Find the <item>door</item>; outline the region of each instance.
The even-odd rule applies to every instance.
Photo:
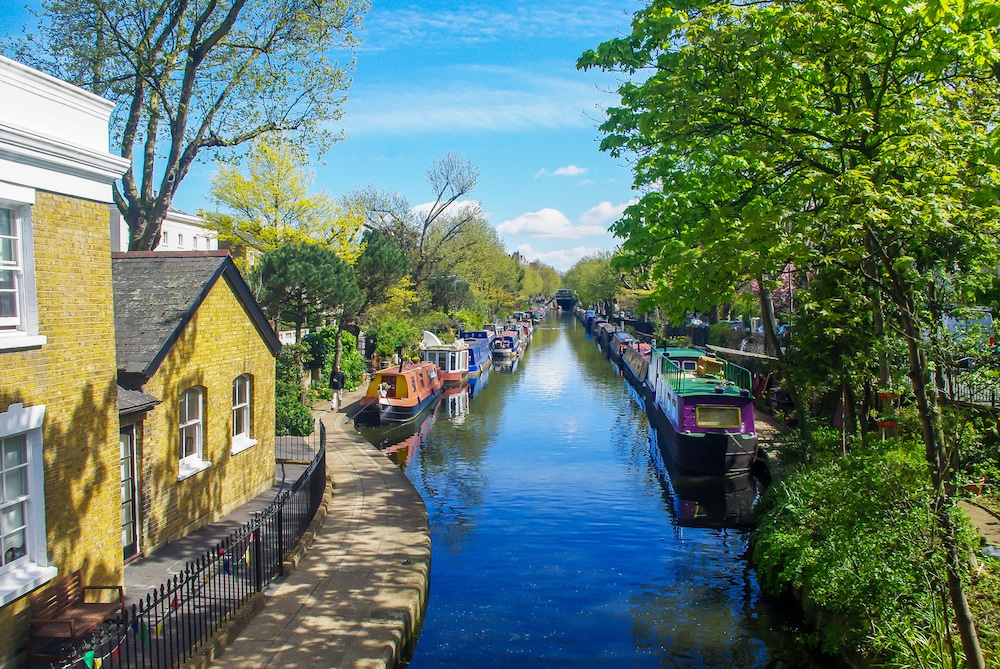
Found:
[[[123,551],[123,558],[126,560],[138,554],[139,549],[138,520],[138,506],[136,500],[136,464],[135,427],[131,425],[120,428],[120,461],[121,483],[121,524]]]

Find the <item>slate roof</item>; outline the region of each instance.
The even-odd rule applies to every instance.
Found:
[[[227,281],[261,336],[275,355],[280,349],[280,342],[227,252],[222,251],[152,252],[112,253],[112,277],[114,300],[117,365],[120,383],[136,388],[152,377],[214,285],[221,278]]]
[[[120,415],[126,415],[151,409],[162,401],[153,396],[137,390],[131,390],[118,385],[118,411]]]

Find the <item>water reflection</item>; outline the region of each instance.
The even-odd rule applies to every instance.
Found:
[[[757,491],[745,481],[710,481],[678,475],[665,462],[641,401],[570,315],[545,321],[513,373],[494,374],[484,385],[453,402],[442,401],[422,438],[408,444],[401,464],[428,507],[433,547],[430,602],[410,669],[445,667],[766,667],[795,634],[762,597],[746,560],[747,536],[742,530]]]

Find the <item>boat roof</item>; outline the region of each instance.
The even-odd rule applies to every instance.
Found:
[[[692,347],[665,347],[656,349],[656,353],[668,358],[692,358],[696,359],[707,354],[704,350]]]

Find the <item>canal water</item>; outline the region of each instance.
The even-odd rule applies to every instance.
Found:
[[[756,493],[755,481],[672,476],[642,406],[578,321],[569,314],[552,314],[536,328],[532,343],[515,370],[495,370],[472,389],[445,397],[428,419],[403,431],[363,430],[363,434],[402,466],[427,505],[432,536],[431,588],[427,616],[409,668],[517,667],[735,667],[808,666],[794,648],[797,635],[779,607],[762,597],[746,557],[747,536],[743,528]]]

